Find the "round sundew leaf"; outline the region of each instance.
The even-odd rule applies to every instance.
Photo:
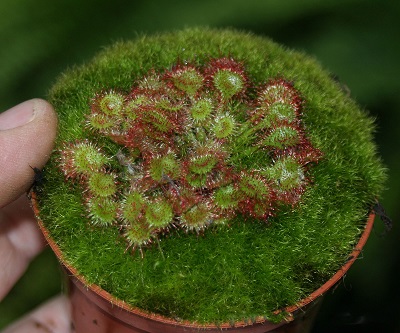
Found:
[[[296,110],[293,105],[280,102],[275,102],[270,106],[266,112],[267,113],[267,117],[271,117],[271,122],[281,121],[285,121],[289,123],[290,123],[296,120],[297,118]]]
[[[167,154],[167,155],[160,157],[153,158],[150,163],[150,174],[153,179],[159,182],[165,180],[163,181],[170,179],[174,179],[179,176],[180,168],[179,164],[172,154]]]
[[[102,112],[107,115],[112,116],[118,116],[121,112],[124,105],[124,96],[121,94],[114,92],[109,92],[99,97],[98,104],[101,112]]]
[[[200,99],[195,101],[192,106],[190,110],[191,115],[194,120],[199,121],[203,121],[208,120],[213,110],[213,104],[211,100],[207,98],[203,98],[205,99]]]
[[[137,87],[140,89],[149,91],[151,96],[152,91],[153,92],[163,90],[167,88],[165,82],[163,82],[160,78],[159,74],[153,72],[153,73],[150,74],[137,81]]]
[[[134,248],[148,245],[152,240],[154,235],[153,230],[145,220],[139,218],[132,221],[125,227],[124,236],[127,240],[129,246]]]
[[[88,122],[91,128],[95,130],[105,130],[111,128],[115,125],[115,120],[112,119],[103,114],[100,114],[94,113],[88,116]]]
[[[149,102],[149,98],[143,95],[139,95],[129,99],[124,103],[123,109],[123,113],[126,117],[128,121],[132,121],[136,120],[138,116],[138,112],[139,108],[145,105]]]
[[[88,200],[87,204],[89,212],[89,215],[93,224],[105,227],[112,225],[115,221],[117,216],[118,206],[118,202],[108,197],[92,197]]]
[[[197,72],[194,68],[189,68],[185,70],[181,70],[173,74],[172,77],[173,82],[176,88],[186,93],[190,96],[194,96],[197,92],[203,86],[204,77]]]
[[[256,116],[261,119],[259,127],[266,129],[270,128],[277,124],[281,123],[285,123],[290,124],[298,120],[296,110],[294,106],[290,104],[284,103],[280,101],[274,103],[267,107],[260,107],[255,111]]]
[[[96,196],[105,197],[114,195],[116,193],[117,189],[114,176],[110,174],[103,173],[97,172],[99,173],[95,173],[91,174],[88,180],[88,188],[91,193]]]
[[[230,115],[226,115],[224,116],[216,117],[213,129],[215,135],[218,139],[222,139],[227,137],[233,134],[234,132],[235,126],[235,122],[234,118]]]
[[[161,181],[165,173],[164,174],[163,158],[161,157],[151,159],[150,168],[150,176],[156,181]]]
[[[122,217],[125,221],[130,222],[135,221],[143,211],[145,207],[146,203],[145,204],[145,199],[141,193],[137,191],[134,191],[126,195],[124,202],[123,200],[122,209]]]
[[[188,211],[187,211],[182,214],[181,218],[181,222],[185,228],[191,230],[195,230],[199,231],[203,229],[213,222],[212,214],[209,206],[204,203],[200,203],[190,208]]]
[[[168,226],[172,220],[173,216],[172,206],[165,200],[161,199],[162,200],[156,200],[149,203],[146,208],[145,215],[147,223],[151,226],[157,228],[164,228]]]
[[[195,188],[201,188],[206,187],[207,179],[207,175],[205,174],[199,174],[191,172],[189,172],[185,177],[186,182],[191,186],[192,186]]]
[[[240,93],[244,87],[244,83],[243,79],[240,74],[233,72],[229,70],[220,70],[215,73],[213,80],[215,86],[221,94],[224,100],[227,100],[231,98],[236,94]]]
[[[243,174],[240,179],[238,187],[239,191],[240,191],[250,198],[263,199],[263,198],[268,199],[269,195],[270,195],[270,191],[269,187],[264,179],[257,175]],[[243,197],[240,198],[243,199]]]
[[[281,126],[272,130],[266,138],[261,141],[261,144],[265,146],[274,147],[280,149],[291,147],[296,145],[300,143],[300,135],[297,129],[287,126]]]
[[[156,108],[160,108],[159,109],[171,112],[176,112],[182,109],[182,103],[171,100],[171,98],[169,97],[164,96],[160,98],[155,102],[155,104]],[[171,95],[173,94],[171,91]]]
[[[216,190],[214,194],[214,201],[217,205],[219,207],[223,209],[237,208],[239,199],[237,190],[231,185],[227,185],[229,186],[222,187]]]
[[[162,111],[158,110],[148,110],[143,116],[143,120],[148,124],[152,126],[155,130],[160,132],[163,133],[169,132],[172,128],[172,124],[168,118]]]
[[[203,175],[209,173],[214,167],[217,163],[218,161],[217,157],[211,154],[205,154],[207,155],[203,155],[195,156],[190,159],[189,166],[189,170],[194,173],[196,174]]]
[[[71,147],[72,153],[73,163],[78,173],[86,174],[90,174],[98,171],[106,164],[108,160],[106,156],[99,151],[99,149],[90,143],[85,142],[83,143],[79,143]]]
[[[266,200],[255,200],[252,206],[252,210],[251,213],[254,217],[259,218],[264,218],[268,216],[271,212],[271,208],[270,203],[268,200],[268,198],[264,199]]]
[[[297,97],[293,88],[291,84],[283,80],[275,80],[271,82],[260,91],[258,99],[262,107],[266,107],[267,108],[273,104],[277,102],[281,102],[288,105],[294,102]]]
[[[273,167],[269,168],[268,173],[272,181],[274,181],[281,190],[287,191],[295,188],[301,185],[305,178],[303,167],[294,159],[289,157],[290,158],[282,158],[278,160],[274,163]]]

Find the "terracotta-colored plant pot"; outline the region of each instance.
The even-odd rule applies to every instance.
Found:
[[[340,281],[357,258],[364,246],[369,236],[373,226],[375,216],[372,212],[368,218],[366,225],[357,245],[349,256],[348,261],[323,285],[298,303],[282,310],[288,313],[286,320],[280,323],[272,323],[262,318],[257,319],[253,322],[237,322],[233,325],[229,323],[218,325],[201,325],[146,312],[130,306],[124,302],[114,297],[97,285],[87,283],[84,277],[80,276],[75,269],[66,263],[59,248],[50,236],[42,221],[37,221],[48,243],[58,258],[65,271],[69,281],[69,295],[72,305],[72,323],[76,333],[87,333],[91,332],[102,333],[192,333],[201,331],[213,333],[224,331],[232,333],[248,332],[255,333],[306,333],[310,329],[324,295]],[[37,207],[33,199],[33,207],[37,214]]]

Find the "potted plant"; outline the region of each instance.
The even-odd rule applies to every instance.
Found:
[[[230,30],[190,29],[115,44],[101,53],[86,65],[70,70],[59,79],[50,92],[49,99],[59,114],[59,132],[54,153],[45,169],[45,182],[34,187],[33,202],[42,230],[72,279],[71,290],[76,332],[187,332],[227,330],[233,332],[277,332],[287,323],[286,331],[299,332],[297,317],[304,321],[307,307],[312,313],[319,296],[340,279],[362,249],[373,223],[372,207],[382,192],[385,173],[372,139],[373,121],[349,96],[339,83],[314,60],[300,53],[288,50],[265,38]]]

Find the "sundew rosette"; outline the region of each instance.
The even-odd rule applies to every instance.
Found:
[[[82,189],[88,217],[92,224],[104,227],[114,226],[121,230],[129,247],[142,249],[158,237],[178,228],[199,232],[213,224],[226,223],[240,214],[245,221],[249,216],[265,222],[283,204],[296,205],[310,182],[306,170],[320,158],[321,154],[307,139],[301,120],[302,99],[291,83],[282,79],[272,79],[261,85],[250,82],[244,64],[232,58],[223,57],[209,60],[202,67],[189,64],[174,64],[171,69],[160,73],[153,71],[136,81],[129,92],[125,93],[110,90],[97,93],[90,102],[90,111],[85,125],[94,138],[90,141],[65,142],[60,150],[60,167],[66,179],[76,181]],[[121,147],[113,156],[102,151],[95,143],[98,136],[105,136]],[[264,155],[263,166],[247,160],[258,152]],[[119,164],[115,171],[109,165],[112,159]]]
[[[268,40],[236,32],[195,29],[152,37],[144,37],[132,42],[120,43],[104,51],[88,64],[67,72],[51,90],[50,99],[60,117],[57,146],[46,169],[46,181],[38,198],[40,215],[51,235],[63,250],[66,260],[88,279],[129,304],[148,311],[198,322],[224,322],[263,316],[273,319],[275,310],[297,302],[330,277],[346,260],[359,236],[372,205],[380,195],[385,174],[372,140],[373,122],[325,71],[313,60],[301,54],[284,49]]]

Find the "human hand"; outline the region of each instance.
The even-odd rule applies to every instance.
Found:
[[[33,99],[22,103],[0,114],[0,255],[0,301],[2,300],[26,269],[30,261],[44,248],[45,242],[36,224],[34,215],[27,199],[26,192],[32,184],[34,176],[33,167],[40,169],[44,166],[51,152],[56,134],[57,118],[52,106],[44,100]],[[63,333],[70,333],[70,309],[69,304],[65,296],[58,296],[51,300],[5,329],[2,333],[42,332]]]

